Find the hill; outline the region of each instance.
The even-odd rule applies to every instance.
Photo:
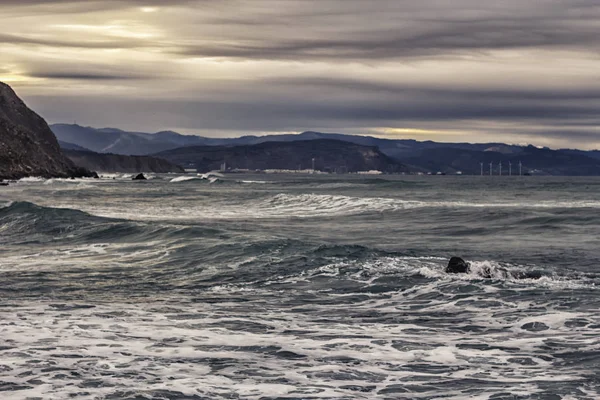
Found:
[[[600,161],[600,151],[589,151],[566,149],[553,150],[545,148],[541,149],[531,146],[523,146],[500,143],[448,143],[407,139],[396,140],[336,133],[325,133],[309,131],[299,134],[256,136],[244,136],[236,138],[210,138],[180,134],[169,131],[154,134],[135,132],[125,132],[114,128],[98,129],[81,127],[77,125],[52,125],[61,140],[102,152],[108,151],[120,154],[150,154],[153,148],[158,152],[186,146],[246,146],[272,142],[282,142],[332,140],[343,141],[363,146],[376,147],[384,154],[406,165],[414,166],[413,171],[455,173],[460,171],[466,174],[480,174],[480,163],[484,163],[488,172],[490,162],[497,164],[501,162],[507,167],[509,162],[516,165],[520,161],[525,165],[526,171],[538,174],[557,175],[600,175],[600,168],[596,161]]]
[[[27,107],[24,103],[8,85],[0,82],[0,179],[17,179],[28,176],[57,177],[94,176],[91,172],[77,166],[70,160],[63,155],[56,138],[43,118]]]
[[[410,139],[402,139],[398,140],[384,139],[368,136],[352,135],[337,133],[325,133],[309,131],[298,134],[292,134],[257,136],[252,135],[233,138],[209,138],[191,135],[183,135],[170,131],[165,131],[156,133],[128,132],[119,129],[111,128],[98,129],[76,125],[62,124],[51,125],[52,130],[60,140],[98,152],[108,152],[118,154],[146,155],[186,146],[229,146],[252,145],[268,142],[284,142],[328,139],[333,140],[339,140],[366,146],[376,146],[386,155],[399,159],[417,155],[422,151],[434,148],[446,147],[478,151],[483,151],[489,148],[501,148],[507,152],[519,151],[520,147],[501,143],[472,144],[468,143],[441,143],[430,141],[418,141]]]
[[[101,172],[124,172],[128,173],[149,172],[159,173],[180,172],[184,172],[183,168],[173,164],[166,160],[159,158],[148,156],[130,156],[111,154],[103,154],[89,151],[71,150],[63,150],[64,154],[77,165],[93,170]]]
[[[90,151],[90,150],[78,145],[72,143],[66,142],[59,140],[58,142],[60,147],[63,152],[66,150],[71,150],[86,151]]]
[[[405,159],[406,163],[434,173],[438,171],[448,174],[452,174],[460,171],[466,174],[477,175],[481,173],[481,163],[483,163],[484,174],[488,176],[490,169],[490,163],[492,163],[492,173],[498,176],[501,163],[503,174],[509,174],[509,165],[512,165],[513,176],[519,173],[518,166],[520,162],[524,166],[523,173],[542,175],[600,175],[600,159],[586,155],[590,152],[576,152],[565,150],[553,150],[546,148],[539,148],[532,146],[525,146],[519,152],[511,153],[504,153],[497,151],[478,151],[450,148],[435,148],[422,151],[419,155]]]
[[[163,141],[160,136],[149,134],[131,132],[127,132],[116,129],[109,128],[105,129],[97,129],[76,125],[56,124],[51,127],[58,138],[61,141],[73,144],[95,152],[129,155],[146,155],[169,149],[175,148],[181,145],[167,141]]]
[[[194,167],[203,172],[220,169],[222,164],[226,163],[228,169],[264,170],[271,169],[299,170],[312,168],[314,162],[315,169],[323,171],[354,172],[358,171],[377,170],[390,173],[408,171],[404,165],[382,153],[377,147],[369,146],[364,146],[338,140],[321,139],[315,140],[284,142],[267,142],[253,145],[231,146],[196,146],[184,147],[159,153],[155,155],[180,165]]]

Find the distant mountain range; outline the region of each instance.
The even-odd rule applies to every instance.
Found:
[[[555,150],[530,146],[522,146],[499,143],[474,144],[470,143],[445,143],[404,139],[397,140],[335,133],[306,132],[298,134],[256,136],[245,136],[237,138],[211,138],[189,135],[183,135],[170,131],[165,131],[156,133],[128,132],[112,128],[98,129],[76,125],[57,124],[50,127],[61,142],[63,149],[81,147],[98,152],[108,152],[118,154],[146,155],[160,153],[159,157],[165,157],[167,151],[183,147],[212,146],[230,147],[235,146],[250,146],[268,142],[276,142],[281,143],[302,141],[331,140],[378,148],[384,154],[402,164],[412,172],[424,172],[453,174],[459,172],[466,174],[480,174],[483,162],[485,174],[489,174],[489,163],[492,163],[493,174],[497,175],[502,162],[503,173],[507,174],[510,162],[514,167],[513,172],[518,171],[516,165],[521,161],[524,173],[548,175],[600,175],[600,151],[587,151],[567,149]],[[205,154],[209,150],[197,148],[199,153]],[[180,151],[189,154],[189,149]]]
[[[190,135],[184,135],[169,131],[165,131],[154,133],[128,132],[113,128],[104,128],[100,129],[64,124],[53,124],[51,128],[59,140],[70,146],[75,145],[97,152],[107,152],[116,154],[135,155],[147,155],[180,147],[193,146],[228,146],[253,145],[268,142],[285,142],[306,140],[329,139],[344,141],[366,146],[375,146],[390,157],[399,158],[414,156],[416,152],[434,148],[447,147],[479,151],[494,149],[504,153],[518,152],[522,147],[500,143],[475,144],[467,143],[441,143],[430,141],[418,141],[410,139],[402,139],[396,140],[336,133],[325,133],[309,131],[298,134],[270,135],[262,136],[244,136],[236,138],[212,138]]]
[[[391,173],[409,172],[409,169],[396,160],[384,154],[376,146],[365,146],[343,141],[327,139],[283,142],[268,142],[251,145],[229,146],[190,146],[169,150],[156,154],[156,156],[189,168],[194,168],[201,172],[221,169],[224,163],[228,169],[257,170],[277,169],[282,170],[309,170],[313,169],[331,172],[353,172],[375,170]]]

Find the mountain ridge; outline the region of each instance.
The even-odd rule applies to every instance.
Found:
[[[127,146],[121,147],[122,152],[134,146],[138,153],[143,153],[145,148],[160,149],[147,155],[189,146],[229,146],[254,145],[267,142],[286,142],[329,139],[342,141],[367,146],[375,146],[384,154],[397,160],[402,163],[413,166],[415,171],[430,172],[480,174],[480,163],[518,161],[517,157],[522,157],[521,161],[526,164],[525,170],[529,173],[552,175],[600,175],[600,164],[590,161],[590,159],[600,161],[600,151],[596,150],[589,151],[573,149],[551,149],[517,145],[498,142],[482,143],[418,141],[414,139],[390,139],[367,136],[309,131],[298,134],[266,135],[262,136],[248,135],[235,138],[209,138],[191,135],[184,135],[171,131],[164,131],[155,133],[127,132],[112,128],[97,129],[75,125],[52,125],[59,138],[87,148],[85,139],[81,142],[76,141],[85,132],[91,135],[100,130],[102,134],[125,135],[124,141]],[[443,164],[436,160],[436,153],[443,154],[447,163]],[[119,149],[113,136],[111,151],[117,153]],[[463,157],[459,162],[451,158],[452,152]],[[64,130],[70,131],[72,136],[63,136]],[[536,154],[530,149],[540,149]],[[446,149],[441,152],[435,149]]]

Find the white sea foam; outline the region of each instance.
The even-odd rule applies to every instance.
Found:
[[[132,209],[127,201],[110,203],[89,201],[84,203],[56,203],[46,204],[46,198],[39,199],[40,203],[46,206],[78,209],[99,216],[139,220],[194,220],[243,219],[272,218],[302,218],[331,217],[369,213],[381,215],[387,213],[432,208],[465,209],[477,209],[512,208],[542,210],[553,208],[600,208],[600,201],[585,200],[569,202],[549,201],[535,203],[521,202],[502,202],[492,203],[482,202],[410,200],[392,197],[362,197],[326,194],[306,193],[302,194],[278,193],[245,198],[241,196],[234,201],[203,201],[203,195],[197,198],[185,197],[181,200],[176,198],[172,199],[168,202],[153,202],[148,207]],[[171,184],[202,179],[196,176],[178,176],[171,179]],[[210,182],[214,183],[218,179],[211,175]],[[233,190],[227,186],[223,192]],[[83,180],[87,184],[91,184],[91,180]],[[159,191],[165,189],[157,187]]]
[[[239,183],[250,184],[268,184],[277,183],[275,182],[269,181],[251,180],[240,180]]]
[[[170,248],[162,242],[150,241],[141,246],[137,244],[120,243],[97,243],[75,246],[66,246],[40,251],[36,248],[23,249],[19,254],[4,255],[0,261],[0,272],[19,271],[51,271],[58,272],[75,267],[79,269],[81,262],[85,270],[98,272],[106,268],[125,267],[134,263],[142,266],[151,265],[170,254]],[[0,233],[11,228],[0,226]]]
[[[46,178],[40,177],[25,177],[20,179],[16,182],[21,183],[35,183],[42,182],[46,181]]]
[[[281,193],[264,199],[255,199],[234,204],[215,203],[205,204],[188,204],[173,208],[167,203],[148,210],[148,213],[138,212],[134,214],[119,209],[117,204],[112,208],[87,208],[84,210],[102,216],[138,219],[188,219],[192,218],[207,219],[282,218],[294,217],[299,218],[350,215],[366,213],[377,213],[433,207],[460,208],[468,208],[537,207],[541,208],[560,207],[568,208],[591,207],[600,207],[600,202],[576,202],[570,203],[550,202],[531,205],[520,203],[498,203],[432,202],[386,198],[353,197],[349,196],[314,194],[285,194]],[[199,178],[193,177],[176,177],[170,182],[181,182]]]
[[[541,387],[559,380],[574,382],[583,379],[576,368],[570,373],[550,362],[543,344],[547,337],[577,345],[579,351],[594,350],[596,341],[565,326],[567,320],[583,317],[581,313],[553,312],[515,319],[523,311],[518,303],[507,302],[462,304],[431,299],[428,305],[418,300],[422,294],[442,290],[434,285],[416,291],[400,293],[355,304],[349,312],[333,313],[330,307],[316,305],[313,312],[292,312],[266,300],[258,310],[236,303],[182,303],[179,299],[157,298],[151,303],[97,303],[92,309],[71,303],[25,302],[11,306],[10,311],[0,309],[0,328],[6,349],[0,364],[0,378],[26,387],[16,392],[20,398],[39,396],[50,399],[73,397],[88,399],[128,392],[147,393],[160,390],[179,392],[186,396],[230,397],[234,395],[252,399],[274,396],[309,396],[315,398],[375,398],[396,386],[410,388],[410,397],[463,399],[467,388],[474,392],[469,398],[485,398],[501,392],[527,396],[542,392]],[[486,334],[452,329],[421,317],[425,311],[461,315],[463,320],[452,328],[476,324],[491,331]],[[488,383],[485,387],[461,386],[461,390],[438,383],[451,380],[477,380]],[[358,317],[375,310],[390,318],[388,323],[371,323]],[[531,322],[543,322],[549,327],[545,332],[523,331],[520,327]],[[524,335],[516,338],[513,332],[499,331],[508,323]],[[324,313],[329,321],[315,322],[312,313]],[[600,395],[597,389],[586,387],[586,394],[591,399]],[[86,382],[102,383],[82,391]],[[252,324],[267,327],[255,331]],[[421,305],[416,309],[409,308],[411,304]],[[34,377],[38,383],[27,384]],[[30,360],[42,360],[35,365]]]
[[[169,181],[172,183],[184,182],[194,180],[201,180],[201,178],[197,176],[180,176],[178,177],[173,178]]]
[[[275,251],[230,256],[231,260],[216,262],[211,256],[200,261],[193,250],[211,240],[239,248],[246,242],[235,223],[230,238],[179,238],[169,243],[158,241],[131,242],[118,240],[74,245],[60,239],[38,246],[17,246],[0,256],[0,275],[15,282],[15,287],[3,286],[6,295],[0,308],[0,383],[20,385],[19,389],[2,391],[2,399],[41,398],[45,399],[158,398],[183,397],[218,398],[409,398],[482,399],[515,397],[600,399],[593,359],[600,345],[600,316],[595,306],[570,304],[583,298],[596,299],[600,288],[585,277],[573,276],[518,280],[501,274],[502,269],[524,271],[543,266],[504,264],[493,260],[475,261],[473,274],[444,274],[446,257],[357,256],[306,256],[309,267],[286,271],[277,265],[285,256]],[[175,194],[184,187],[166,185],[171,198],[149,201],[137,191],[119,202],[88,195],[84,200],[47,196],[51,202],[101,215],[138,219],[301,218],[430,207],[439,203],[388,198],[306,194],[262,195],[263,188],[245,188],[219,200],[194,193],[182,201]],[[29,192],[40,198],[56,189],[40,185],[20,197],[30,201]],[[266,274],[245,279],[240,278],[264,262]],[[257,230],[252,236],[279,237],[292,234]],[[483,279],[476,269],[498,271],[493,279]],[[48,288],[36,297],[37,283]],[[260,197],[244,196],[246,191],[261,192]],[[103,285],[115,285],[118,289],[105,291]],[[178,290],[160,290],[164,283]],[[78,289],[79,278],[88,285]],[[571,393],[558,393],[567,386]]]
[[[561,357],[548,349],[547,339],[583,353],[597,349],[600,317],[595,313],[565,309],[545,296],[506,296],[490,291],[490,285],[480,279],[467,282],[442,272],[445,258],[388,256],[362,260],[334,258],[330,264],[290,276],[272,277],[272,284],[327,278],[361,282],[367,287],[387,276],[415,278],[415,270],[437,271],[439,275],[382,295],[374,293],[349,305],[334,302],[349,293],[331,293],[329,289],[272,290],[269,283],[244,282],[211,286],[206,292],[221,297],[221,301],[196,301],[193,294],[158,292],[142,301],[111,293],[109,298],[101,294],[77,301],[13,299],[0,308],[0,334],[3,338],[0,381],[22,386],[18,391],[8,391],[6,398],[40,397],[44,399],[122,397],[129,393],[158,398],[160,390],[207,398],[236,397],[258,399],[266,397],[363,398],[392,397],[409,393],[410,397],[462,399],[468,393],[471,398],[487,398],[500,392],[522,397],[546,393],[556,381],[568,381],[572,386],[586,379],[583,367],[557,367]],[[19,254],[0,259],[0,271],[26,274],[52,271],[58,277],[60,273],[102,273],[103,269],[126,271],[142,266],[139,273],[151,276],[164,248],[159,241],[140,245],[101,243]],[[242,269],[258,260],[253,255],[228,264],[227,269]],[[217,276],[220,268],[207,266],[199,276],[203,280]],[[322,301],[297,302],[295,295],[319,295]],[[597,388],[587,387],[585,392],[590,400],[600,395]],[[539,289],[535,281],[520,282],[528,291]],[[520,288],[506,280],[506,293],[511,295]],[[585,321],[579,329],[568,325],[572,320]],[[461,294],[460,287],[470,287],[468,298]],[[498,266],[495,261],[482,261],[481,266]]]

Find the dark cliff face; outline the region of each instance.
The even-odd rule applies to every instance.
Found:
[[[89,151],[67,150],[63,150],[65,155],[75,163],[80,166],[100,172],[125,172],[129,173],[146,172],[163,173],[176,172],[180,173],[185,171],[182,168],[163,159],[149,156],[129,156],[114,154],[102,154]]]
[[[62,154],[57,140],[44,119],[28,108],[9,86],[0,81],[0,179],[16,179],[28,176],[56,177],[91,176],[90,172],[78,167]]]
[[[302,169],[311,169],[314,161],[315,169],[325,171],[350,172],[372,170],[379,170],[383,172],[403,172],[407,169],[401,164],[382,153],[375,147],[363,146],[352,143],[335,140],[324,139],[316,140],[285,142],[268,142],[254,145],[229,147],[219,146],[198,146],[181,148],[158,153],[158,156],[183,166],[194,166],[200,171],[207,171],[219,169],[224,162],[231,169],[248,169],[252,170],[281,169],[293,170]]]

